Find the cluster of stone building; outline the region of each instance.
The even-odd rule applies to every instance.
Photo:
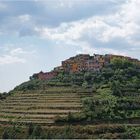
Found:
[[[41,72],[33,74],[34,75],[29,78],[31,79],[35,79],[44,80],[48,80],[53,78],[58,75],[58,72],[54,71],[46,72],[45,73],[41,71]]]
[[[70,58],[64,61],[62,61],[62,65],[58,67],[55,67],[54,70],[45,73],[41,71],[40,73],[37,73],[32,76],[33,80],[34,78],[42,80],[47,80],[51,79],[59,74],[59,72],[63,71],[69,73],[74,73],[84,71],[100,71],[104,66],[109,64],[111,60],[115,58],[119,58],[126,59],[132,62],[140,63],[140,61],[138,59],[134,59],[130,57],[123,56],[117,55],[108,54],[104,55],[95,54],[92,56],[91,56],[88,54],[79,54],[74,57],[70,57]]]

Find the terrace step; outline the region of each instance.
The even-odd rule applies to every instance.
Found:
[[[42,126],[44,125],[47,126],[45,125],[49,126],[47,125],[53,125],[54,123],[54,121],[53,120],[45,121],[41,121],[37,120],[39,121],[29,120],[19,120],[21,121],[16,121],[16,123],[30,124],[31,123],[38,124]]]
[[[49,114],[45,115],[35,114],[24,114],[20,113],[22,114],[8,113],[1,113],[0,116],[0,118],[17,118],[15,119],[24,118],[22,117],[27,118],[38,118],[42,119],[43,118],[47,118],[51,119],[56,117],[58,115]],[[63,117],[66,116],[68,115],[66,115],[59,115]]]
[[[13,98],[11,97],[15,98],[13,97],[21,98],[19,97],[23,98],[21,97],[26,98],[31,98],[29,97],[33,98],[32,97],[36,98],[37,96],[37,98],[40,97],[61,97],[59,96],[64,97],[69,97],[67,98],[71,97],[75,97],[79,96],[77,97],[82,96],[92,96],[95,94],[89,93],[74,93],[64,94],[66,93],[54,94],[49,93],[47,94],[22,94],[14,95],[8,98]]]
[[[82,105],[79,101],[78,103],[76,102],[58,102],[52,103],[54,102],[49,102],[45,101],[47,102],[26,102],[28,103],[24,102],[14,102],[16,103],[11,102],[7,103],[6,101],[5,105],[3,102],[2,106],[6,106],[4,105],[11,106],[11,105],[14,106],[18,105],[21,106],[19,105],[24,106],[29,106],[27,105],[31,106],[30,105],[34,106],[32,105],[37,106],[47,106],[54,105],[58,105],[62,106],[60,105],[65,106],[63,105],[69,106],[73,106]]]
[[[29,114],[42,114],[47,115],[48,114],[59,115],[63,114],[61,115],[66,114],[70,113],[68,112],[75,113],[80,111],[78,110],[72,110],[74,111],[70,110],[61,110],[57,111],[59,110],[55,111],[57,110],[47,111],[41,111],[37,110],[31,111],[26,111],[25,113],[25,110],[17,110],[19,111],[15,110],[4,110],[0,112],[5,113],[9,113],[22,114],[26,114],[24,115]]]
[[[69,101],[79,101],[80,103],[80,100],[78,99],[88,97],[93,97],[91,96],[87,96],[73,97],[61,97],[59,96],[54,98],[52,97],[46,97],[42,98],[44,97],[38,98],[40,97],[36,98],[25,98],[27,99],[23,98],[19,98],[13,97],[15,98],[9,98],[2,102],[10,102],[14,101],[12,102],[20,101],[24,102],[25,101],[30,101],[28,102],[33,101],[40,101],[40,102],[48,100],[46,101],[66,101],[64,100]]]
[[[0,107],[5,110],[10,110],[8,109],[13,110],[13,109],[16,110],[23,110],[38,109],[57,109],[62,110],[60,109],[65,109],[72,110],[70,109],[75,110],[79,110],[83,107],[81,105],[77,106],[61,106],[63,105],[59,106],[55,106],[51,105],[49,106],[17,106],[19,107],[15,106],[5,106],[1,107],[3,106]]]

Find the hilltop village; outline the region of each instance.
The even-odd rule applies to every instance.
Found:
[[[33,74],[34,75],[30,77],[31,79],[48,80],[52,79],[53,78],[59,74],[59,73],[63,71],[69,73],[77,73],[83,71],[100,71],[104,66],[109,65],[112,59],[117,58],[125,59],[130,61],[133,62],[140,64],[140,61],[137,59],[132,58],[130,57],[118,55],[107,54],[105,55],[95,54],[92,56],[91,56],[88,54],[80,54],[63,61],[62,60],[62,65],[54,68],[53,70],[49,72],[45,72],[45,73],[41,71],[41,72]]]

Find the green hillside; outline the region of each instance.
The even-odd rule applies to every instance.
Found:
[[[101,71],[95,72],[88,72],[84,71],[79,73],[70,73],[60,72],[58,76],[48,81],[35,79],[31,80],[20,85],[6,95],[1,95],[0,106],[0,126],[1,124],[0,132],[1,138],[140,138],[140,76],[140,66],[127,60],[119,59],[114,59],[108,66],[104,67]]]

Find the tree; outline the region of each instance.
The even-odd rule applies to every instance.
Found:
[[[73,139],[74,137],[74,132],[71,126],[66,126],[61,136],[62,139]]]
[[[111,60],[111,64],[114,68],[121,69],[131,67],[133,66],[133,62],[130,61],[124,58],[115,58]]]
[[[9,138],[9,134],[7,130],[8,129],[5,129],[2,136],[2,139],[9,139],[10,137]]]
[[[117,96],[121,96],[122,95],[122,91],[120,82],[118,81],[112,81],[111,84],[111,88],[113,95]]]
[[[67,118],[69,122],[73,122],[73,117],[71,112],[68,113],[68,118]]]
[[[89,84],[92,78],[92,76],[90,72],[86,72],[84,75],[84,80],[88,82]]]
[[[30,130],[32,131],[32,134],[28,136],[30,137],[28,138],[34,138],[34,139],[38,138],[36,139],[42,138],[46,137],[45,136],[43,132],[43,128],[42,130],[41,126],[37,125],[33,127],[33,132],[31,128]]]
[[[136,89],[137,87],[137,91],[140,87],[140,79],[136,76],[135,75],[132,79],[132,82],[134,85]]]
[[[29,125],[28,134],[29,136],[32,135],[34,128],[34,126],[31,122]]]

